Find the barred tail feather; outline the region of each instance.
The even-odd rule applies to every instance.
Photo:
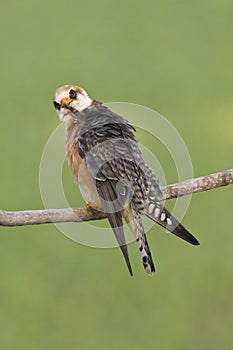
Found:
[[[173,216],[172,216],[170,212],[158,202],[154,203],[155,202],[150,202],[147,209],[146,215],[151,219],[172,233],[191,244],[195,245],[199,245],[199,243],[197,239],[190,233],[186,230],[184,226]]]
[[[152,275],[153,272],[155,272],[155,268],[152,257],[144,228],[142,223],[142,219],[140,215],[137,214],[132,211],[132,208],[125,208],[124,211],[124,215],[123,215],[131,231],[135,237],[141,257],[143,264],[144,268],[149,275]]]
[[[148,243],[146,237],[147,236],[144,236],[143,239],[138,237],[136,240],[140,253],[145,271],[150,275],[152,275],[153,272],[155,272],[155,268],[151,254]],[[143,234],[145,235],[145,233]]]

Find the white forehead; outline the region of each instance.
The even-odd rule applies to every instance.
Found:
[[[59,103],[61,100],[61,99],[69,97],[69,91],[72,89],[78,92],[84,96],[88,96],[85,90],[80,87],[72,85],[65,85],[60,87],[55,91],[55,93],[53,99],[55,101]]]

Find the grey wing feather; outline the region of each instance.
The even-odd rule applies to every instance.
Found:
[[[122,123],[121,119],[119,123],[98,124],[98,127],[94,127],[87,130],[86,126],[81,130],[78,140],[78,150],[81,157],[84,158],[90,172],[94,180],[104,210],[124,256],[128,269],[132,276],[132,271],[129,259],[124,235],[122,219],[123,213],[123,209],[129,202],[134,203],[136,209],[144,210],[146,190],[147,185],[140,169],[138,165],[142,159],[140,151],[136,143],[136,141],[132,132],[133,129],[128,123]]]
[[[85,161],[96,185],[101,201],[117,240],[120,245],[130,272],[132,273],[123,231],[122,222],[123,208],[130,202],[131,207],[139,216],[145,214],[159,224],[163,226],[176,235],[193,244],[199,243],[161,204],[163,197],[158,178],[145,162],[133,133],[134,129],[126,120],[111,111],[105,107],[99,104],[84,112],[78,113],[80,120],[84,120],[79,133],[78,142],[78,151],[80,155]],[[157,209],[150,213],[151,205],[156,208],[157,203],[160,209],[159,214]]]
[[[113,203],[117,200],[116,195],[115,189],[115,185],[114,181],[97,181],[97,190],[100,196],[100,200],[102,204],[104,210],[114,233],[121,250],[123,254],[125,261],[131,276],[134,275],[133,274],[129,258],[128,251],[125,239],[123,228],[122,215],[122,211],[116,212]]]

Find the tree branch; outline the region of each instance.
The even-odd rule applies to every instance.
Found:
[[[233,168],[228,170],[224,171],[197,178],[187,180],[179,183],[166,186],[162,188],[164,197],[164,199],[171,199],[181,197],[193,193],[201,192],[228,185],[233,183]]]
[[[90,208],[65,208],[63,209],[55,209],[35,210],[19,211],[15,212],[0,210],[0,226],[17,226],[52,223],[65,222],[78,222],[103,219],[105,217],[104,213]],[[193,193],[201,192],[219,187],[228,185],[233,183],[233,168],[225,171],[197,178],[187,180],[180,183],[169,185],[162,188],[164,199],[171,199],[176,198]]]

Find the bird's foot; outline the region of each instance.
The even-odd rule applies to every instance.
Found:
[[[86,208],[88,209],[101,210],[101,211],[103,210],[102,205],[98,202],[86,202]]]

